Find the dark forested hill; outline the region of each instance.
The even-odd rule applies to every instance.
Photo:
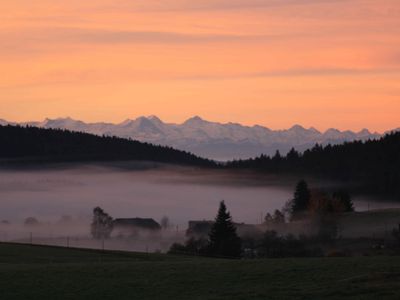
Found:
[[[187,152],[179,151],[169,147],[159,146],[121,138],[113,137],[98,136],[90,134],[57,129],[45,129],[34,127],[8,126],[0,126],[0,159],[3,161],[13,161],[17,160],[32,161],[98,161],[121,160],[133,160],[150,161],[179,164],[206,166],[214,166],[212,161],[200,158]]]
[[[268,172],[298,174],[303,175],[311,175],[347,181],[362,184],[364,187],[374,191],[400,196],[400,132],[388,134],[377,140],[371,140],[363,142],[359,141],[351,142],[339,145],[329,145],[324,147],[317,145],[301,154],[292,149],[286,156],[281,156],[278,151],[273,157],[262,155],[254,159],[234,161],[228,163],[227,166],[231,168],[243,168],[254,169]]]

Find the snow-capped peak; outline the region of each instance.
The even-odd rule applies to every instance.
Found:
[[[316,144],[339,143],[346,141],[371,139],[380,137],[380,134],[372,134],[366,129],[356,133],[351,131],[341,131],[331,128],[322,133],[312,127],[307,129],[300,125],[295,125],[286,130],[273,130],[259,125],[247,126],[236,123],[221,123],[207,121],[198,116],[191,117],[181,124],[174,124],[164,123],[155,115],[139,117],[135,119],[128,119],[119,124],[101,123],[87,123],[69,118],[47,119],[42,122],[29,122],[20,124],[50,128],[59,128],[85,132],[102,135],[111,135],[135,139],[146,142],[170,146],[180,149],[189,151],[202,156],[217,159],[223,159],[246,158],[258,155],[262,153],[273,155],[278,149],[283,155],[293,147],[298,150],[302,151]],[[0,119],[0,123],[11,123]]]
[[[303,127],[303,126],[296,124],[292,126],[289,130],[290,131],[299,132],[303,132],[308,130]]]
[[[151,120],[151,121],[159,123],[163,123],[161,119],[154,115],[149,115],[151,116],[147,116],[147,119]]]
[[[183,124],[184,125],[192,125],[208,123],[210,122],[206,121],[199,116],[194,116],[186,120]]]

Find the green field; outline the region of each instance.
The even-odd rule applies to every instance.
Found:
[[[258,260],[229,260],[176,256],[168,255],[85,250],[38,246],[7,244],[0,244],[0,299],[151,299],[230,299],[400,299],[400,257],[315,258],[272,259]]]

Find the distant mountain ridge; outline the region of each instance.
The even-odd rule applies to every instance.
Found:
[[[371,133],[367,128],[358,132],[348,131],[342,131],[332,128],[322,132],[312,127],[307,129],[299,125],[295,125],[286,130],[273,130],[259,125],[247,126],[236,123],[222,123],[206,121],[197,115],[180,124],[166,123],[155,116],[142,117],[134,119],[128,119],[118,124],[107,123],[103,122],[89,123],[69,118],[46,119],[41,122],[31,122],[19,123],[19,125],[27,125],[45,128],[57,128],[90,133],[98,135],[115,136],[161,145],[171,146],[175,148],[191,152],[200,156],[218,160],[242,159],[256,156],[262,153],[272,155],[277,149],[284,155],[293,147],[300,152],[312,147],[317,143],[322,145],[331,144],[338,144],[349,141],[375,139],[384,135],[379,133]],[[16,125],[17,123],[0,120],[0,124],[7,124]]]

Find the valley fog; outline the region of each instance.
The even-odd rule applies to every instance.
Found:
[[[55,221],[66,215],[81,219],[90,218],[94,206],[100,206],[115,218],[150,217],[158,221],[164,216],[168,216],[172,223],[184,226],[188,220],[214,219],[220,201],[225,200],[235,222],[255,223],[260,222],[261,214],[281,208],[287,200],[292,198],[296,180],[283,181],[278,178],[243,172],[234,174],[221,170],[209,170],[163,166],[155,168],[137,165],[126,165],[122,163],[106,165],[62,166],[45,169],[0,170],[0,220],[21,221],[28,217],[35,217],[43,221]],[[357,195],[354,199],[356,210],[393,207],[395,204],[388,201],[374,201],[375,199]],[[315,187],[328,186],[327,183],[309,183]]]
[[[81,219],[90,218],[92,210],[95,206],[100,206],[115,218],[144,217],[151,217],[158,221],[164,216],[168,216],[172,223],[183,226],[191,219],[214,219],[220,200],[225,200],[236,222],[242,222],[253,223],[260,222],[261,213],[281,207],[292,195],[292,186],[283,186],[272,180],[264,181],[245,175],[236,176],[220,171],[208,171],[192,169],[163,167],[155,169],[141,169],[119,168],[111,166],[88,166],[50,169],[30,170],[9,170],[0,172],[0,219],[5,219],[11,221],[21,221],[28,217],[35,217],[43,221],[55,221],[63,215],[72,216]]]
[[[66,245],[65,236],[89,237],[92,209],[98,205],[114,218],[152,218],[159,222],[164,215],[170,219],[170,229],[162,235],[167,248],[174,241],[183,240],[188,220],[210,220],[214,219],[220,201],[224,199],[235,223],[259,224],[267,212],[282,208],[286,201],[291,198],[296,180],[290,180],[283,182],[277,178],[242,172],[233,174],[222,170],[207,170],[179,167],[138,165],[121,163],[103,165],[75,165],[36,169],[0,170],[0,221],[3,220],[0,239],[4,240],[21,239],[28,241],[30,232],[42,238],[41,242],[46,244],[46,238],[53,239],[60,237],[59,244]],[[353,197],[356,209],[361,210],[379,208],[394,207],[393,203],[385,202],[375,202],[371,199],[363,197]],[[145,234],[141,236],[147,241],[135,248],[122,244],[112,248],[142,250],[149,247],[153,250],[160,248],[159,244],[151,246],[153,238]],[[87,239],[85,243],[70,239],[69,245],[95,247],[99,246],[98,242],[91,242]],[[28,228],[22,224],[29,217],[35,217],[41,225],[35,228]]]

